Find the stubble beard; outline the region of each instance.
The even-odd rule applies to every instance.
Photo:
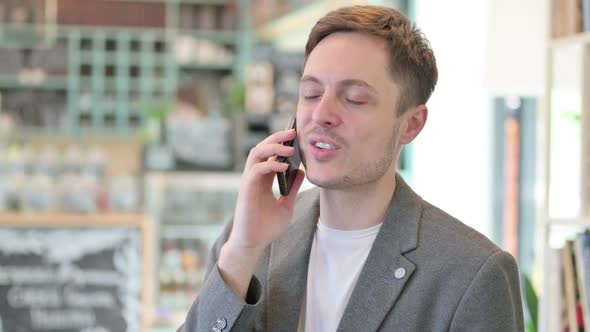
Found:
[[[397,137],[398,131],[397,125],[386,145],[384,153],[381,158],[374,160],[365,160],[360,162],[349,172],[343,176],[324,180],[316,178],[311,174],[307,173],[307,178],[309,182],[323,189],[338,190],[350,190],[356,187],[376,182],[384,176],[387,171],[389,171],[395,156],[398,141]]]

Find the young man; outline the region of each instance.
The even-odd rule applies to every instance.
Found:
[[[513,258],[482,235],[420,198],[396,173],[395,166],[401,147],[411,142],[424,127],[428,112],[425,105],[437,81],[435,58],[425,37],[399,12],[382,6],[344,7],[326,15],[314,26],[307,43],[297,114],[297,132],[290,130],[274,133],[251,150],[245,167],[234,218],[216,244],[210,258],[209,273],[180,331],[377,331],[523,331],[523,323],[517,266]],[[289,196],[276,198],[271,189],[275,173],[286,170],[287,165],[277,161],[276,156],[291,156],[295,149],[280,144],[297,136],[305,167],[305,174],[300,170]],[[305,175],[317,188],[296,195]]]

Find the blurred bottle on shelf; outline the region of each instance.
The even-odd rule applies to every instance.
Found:
[[[49,177],[54,180],[58,177],[61,172],[61,164],[59,160],[59,153],[54,147],[50,146],[46,146],[40,151],[37,161],[33,167],[33,172],[39,174],[43,174]]]
[[[85,160],[82,165],[82,172],[93,175],[98,178],[101,179],[105,177],[106,169],[106,165],[104,153],[99,147],[94,146],[89,149]]]
[[[109,193],[109,207],[112,211],[123,212],[131,212],[139,210],[140,204],[139,184],[137,178],[130,175],[121,175],[113,178],[110,184]]]
[[[102,147],[94,146],[87,149],[72,143],[61,153],[57,147],[50,144],[40,147],[35,150],[28,145],[20,144],[0,145],[0,212],[5,211],[34,213],[61,212],[80,214],[115,212],[132,213],[140,210],[139,178],[129,174],[117,176],[107,176],[107,163]]]
[[[97,196],[98,188],[98,182],[97,178],[89,174],[65,173],[62,178],[60,184],[61,198],[64,209],[70,212],[81,214],[94,213],[98,212]]]
[[[64,162],[63,163],[63,174],[79,174],[81,171],[83,162],[83,158],[81,149],[77,144],[72,144],[67,147],[63,157]]]
[[[4,195],[4,205],[6,211],[16,211],[20,210],[21,206],[21,193],[26,181],[26,177],[24,173],[20,172],[13,172],[9,175],[5,176],[4,182],[3,180],[5,190]]]
[[[23,184],[20,198],[22,206],[21,207],[24,212],[55,212],[58,208],[58,199],[55,193],[54,183],[48,175],[39,173],[34,175],[30,176],[29,181]]]

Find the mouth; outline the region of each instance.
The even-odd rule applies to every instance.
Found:
[[[321,137],[318,136],[310,138],[309,143],[311,154],[317,159],[324,160],[333,157],[342,147],[337,143],[333,140],[326,137]]]
[[[328,143],[319,141],[317,142],[315,142],[314,146],[319,149],[326,150],[333,150],[334,148],[334,146]]]
[[[309,140],[310,145],[311,145],[315,148],[323,150],[336,150],[341,148],[341,146],[336,142],[334,140],[327,137],[316,136],[312,136]]]

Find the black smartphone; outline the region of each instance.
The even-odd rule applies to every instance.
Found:
[[[297,136],[292,140],[284,142],[283,141],[283,145],[292,146],[295,148],[295,152],[292,156],[288,157],[278,156],[277,161],[284,163],[288,163],[288,169],[284,172],[277,172],[277,177],[280,193],[281,195],[286,196],[288,195],[291,189],[297,174],[297,171],[301,163],[301,160]],[[288,128],[289,129],[296,129],[296,120],[294,116]]]

